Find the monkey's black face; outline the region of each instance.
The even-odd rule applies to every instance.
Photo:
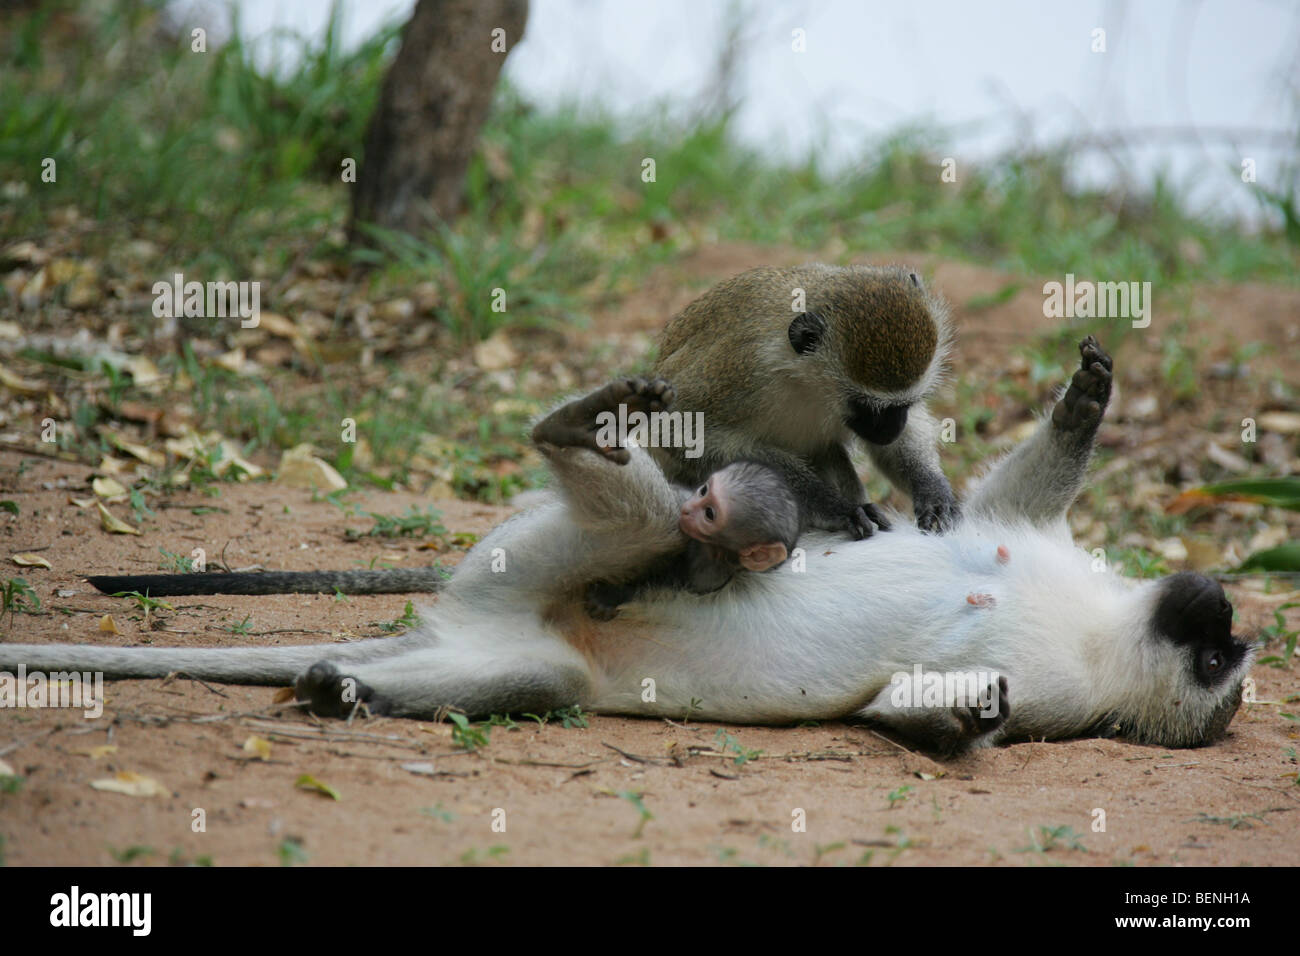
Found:
[[[1235,672],[1248,651],[1249,645],[1233,636],[1231,630],[1233,609],[1222,587],[1210,578],[1189,572],[1174,575],[1162,582],[1162,592],[1155,610],[1153,623],[1157,632],[1189,655],[1193,679],[1201,686],[1208,689],[1217,687]]]
[[[886,445],[894,441],[902,434],[907,422],[909,405],[894,405],[881,408],[863,399],[855,397],[849,401],[845,424],[859,436],[868,442],[878,445]]]

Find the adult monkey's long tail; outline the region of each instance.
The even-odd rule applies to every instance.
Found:
[[[15,673],[20,666],[31,672],[87,671],[102,672],[107,679],[156,678],[178,673],[194,678],[234,684],[292,685],[296,676],[319,661],[327,659],[342,666],[355,662],[378,660],[418,645],[421,638],[415,632],[392,637],[350,642],[253,648],[110,647],[90,645],[54,644],[26,645],[0,642],[0,672]]]
[[[436,565],[422,568],[336,571],[291,571],[122,575],[94,576],[87,578],[89,583],[105,594],[136,592],[152,596],[235,594],[250,595],[297,593],[349,594],[424,593],[439,591],[451,576],[451,570]]]

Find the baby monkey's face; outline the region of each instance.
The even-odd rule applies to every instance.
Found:
[[[725,534],[730,506],[727,483],[723,475],[716,473],[709,477],[683,505],[679,516],[679,528],[685,534],[704,543],[720,543]]]

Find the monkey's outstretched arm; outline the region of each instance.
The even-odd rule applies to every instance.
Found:
[[[773,469],[780,474],[804,508],[807,526],[823,530],[848,532],[856,539],[870,537],[876,529],[889,530],[889,521],[875,505],[863,501],[860,484],[854,476],[859,491],[853,500],[844,496],[839,488],[846,484],[832,469],[833,457],[823,458],[819,463],[824,467],[820,470],[796,455],[771,447],[759,447],[746,452],[743,456]]]
[[[967,501],[966,512],[1004,519],[1026,519],[1037,525],[1048,525],[1062,519],[1082,487],[1098,429],[1111,395],[1113,361],[1091,335],[1079,344],[1081,362],[1067,389],[1055,406],[1049,420],[996,466]]]
[[[948,531],[955,525],[960,513],[956,498],[947,479],[942,472],[937,447],[937,425],[926,408],[918,404],[910,409],[905,427],[897,439],[886,445],[875,444],[866,439],[864,443],[874,463],[895,487],[907,493],[912,498],[917,525],[924,531]],[[853,429],[853,420],[848,423]]]

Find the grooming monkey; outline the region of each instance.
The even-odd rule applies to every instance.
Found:
[[[676,410],[704,413],[704,454],[688,459],[683,448],[656,449],[654,454],[670,480],[693,486],[732,460],[751,459],[770,466],[787,480],[805,511],[810,526],[826,530],[844,530],[861,539],[890,524],[869,501],[847,454],[850,435],[861,437],[874,463],[895,486],[911,496],[918,527],[927,531],[948,531],[959,517],[955,497],[939,466],[934,423],[923,403],[938,384],[948,345],[947,306],[908,268],[814,265],[786,269],[756,268],[721,283],[687,306],[664,330],[654,373],[673,383],[677,393]]]
[[[933,422],[923,402],[938,383],[949,340],[946,305],[908,269],[812,265],[788,269],[755,269],[723,282],[686,307],[663,331],[655,372],[676,388],[676,408],[705,415],[704,456],[692,460],[681,447],[652,451],[669,480],[693,489],[733,460],[750,459],[772,468],[787,482],[799,503],[807,526],[865,537],[889,524],[880,510],[870,503],[849,458],[847,444],[853,434],[862,439],[874,463],[894,485],[911,496],[918,526],[927,531],[947,531],[959,517],[955,497],[939,466]],[[194,594],[346,593],[351,594],[440,591],[449,573],[436,567],[387,570],[120,575],[90,577],[89,582],[104,593],[137,591],[155,596]],[[792,310],[802,289],[802,311]]]
[[[1202,745],[1222,736],[1238,708],[1253,649],[1231,633],[1232,609],[1218,583],[1189,572],[1148,582],[1094,570],[1090,555],[1072,544],[1064,515],[1080,486],[1110,392],[1111,361],[1090,337],[1068,390],[1033,436],[1000,462],[967,499],[963,523],[947,536],[930,535],[904,524],[880,542],[856,543],[813,531],[806,533],[807,573],[742,575],[726,592],[701,597],[657,591],[611,622],[592,623],[582,611],[582,587],[602,575],[623,576],[680,547],[680,494],[644,449],[628,448],[624,465],[580,445],[541,446],[557,480],[555,497],[500,524],[470,551],[418,629],[394,638],[305,646],[205,649],[0,644],[0,670],[100,671],[110,678],[161,677],[176,671],[207,681],[296,686],[297,696],[319,714],[348,714],[362,701],[371,711],[425,719],[454,706],[468,713],[541,712],[575,704],[607,713],[678,717],[688,709],[697,719],[761,723],[844,718],[868,719],[939,752],[1014,740],[1112,734],[1165,747]],[[903,705],[894,692],[898,677],[915,668],[936,676],[972,673],[990,707]],[[653,401],[654,382],[608,385],[589,398],[607,407]],[[967,602],[972,593],[995,598],[977,607]]]

